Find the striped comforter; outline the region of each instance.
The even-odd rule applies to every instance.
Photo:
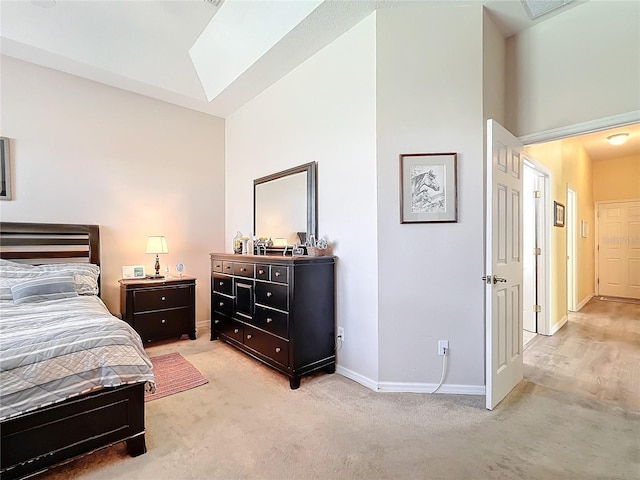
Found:
[[[15,304],[11,302],[0,302],[0,420],[98,389],[132,383],[147,382],[147,389],[155,390],[152,365],[144,350],[139,336],[127,323],[112,316],[99,298],[95,296],[78,296],[78,297],[24,304]]]

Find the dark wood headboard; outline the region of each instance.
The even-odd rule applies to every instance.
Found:
[[[86,262],[100,265],[100,249],[99,226],[94,225],[0,222],[0,258],[23,263],[36,264],[42,264],[62,262]],[[101,292],[101,282],[99,277],[98,282],[99,292]]]

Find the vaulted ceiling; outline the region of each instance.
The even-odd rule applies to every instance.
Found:
[[[407,0],[265,0],[1,0],[0,5],[0,44],[2,54],[213,115],[225,117],[267,88],[375,10],[406,5]],[[455,3],[460,7],[481,2],[506,37],[579,5],[586,0],[578,1],[562,6],[568,0],[535,0],[558,4],[560,8],[535,20],[530,19],[520,0],[417,0],[436,4]]]

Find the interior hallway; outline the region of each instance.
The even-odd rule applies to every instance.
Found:
[[[569,313],[567,324],[552,336],[538,335],[525,345],[524,356],[524,380],[556,390],[569,392],[616,405],[625,409],[640,411],[640,302],[604,300],[595,296],[578,312]]]

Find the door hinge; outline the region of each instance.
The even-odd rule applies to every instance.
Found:
[[[533,250],[533,255],[541,255],[541,248],[537,247],[536,246]]]
[[[540,312],[541,312],[541,306],[539,305],[534,305],[533,307],[533,311],[537,313]]]
[[[534,198],[541,198],[541,191],[537,190],[536,189],[533,193]]]

